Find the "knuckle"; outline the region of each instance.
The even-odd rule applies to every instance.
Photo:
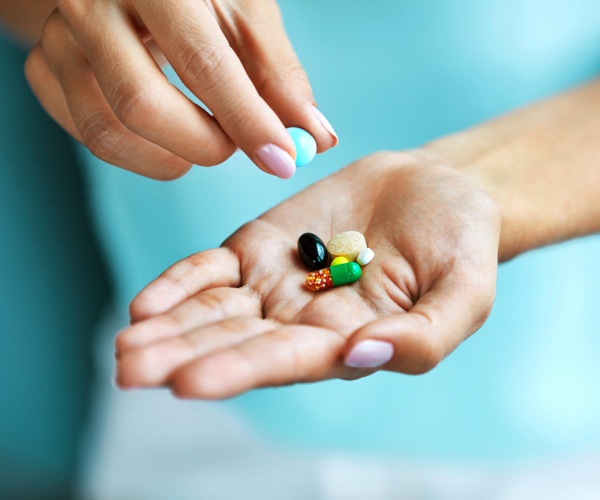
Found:
[[[179,49],[176,62],[182,73],[193,79],[205,79],[215,73],[218,72],[224,61],[227,47],[215,42],[207,43],[206,42],[195,45],[187,45]],[[214,85],[217,85],[219,79],[209,79],[204,82]]]
[[[294,83],[294,85],[300,84],[300,86],[310,89],[310,83],[307,75],[303,67],[297,60],[289,64],[278,64],[277,67],[283,67],[283,69],[278,69],[276,72],[270,71],[262,77],[262,82],[258,89],[259,94],[266,96],[279,93],[283,83],[284,87],[288,88],[290,83]]]
[[[129,128],[135,131],[145,129],[163,115],[163,98],[161,89],[152,84],[140,85],[136,83],[120,82],[108,93],[107,97],[117,117]]]
[[[184,278],[194,271],[195,267],[190,259],[193,257],[189,257],[179,262],[178,262],[165,271],[157,280],[158,281],[164,280],[168,286],[172,289],[174,293],[180,293],[182,297],[186,298],[190,295],[190,291],[185,286]]]
[[[308,77],[306,72],[302,66],[299,62],[295,62],[290,65],[285,69],[283,74],[285,79],[290,80],[295,80],[307,85],[311,85],[309,83]]]
[[[80,133],[85,144],[92,153],[99,158],[113,164],[117,157],[116,152],[120,149],[121,139],[120,135],[111,118],[104,113],[100,112],[95,112],[84,117],[80,127]]]
[[[234,137],[239,136],[243,136],[244,132],[255,126],[256,120],[250,115],[248,110],[243,108],[241,109],[233,109],[233,108],[221,113],[220,120],[227,125],[228,133]]]
[[[111,112],[97,111],[92,113],[85,114],[77,120],[77,126],[83,142],[93,154],[105,162],[122,167],[158,180],[174,180],[184,175],[190,169],[191,164],[173,156],[170,161],[158,161],[154,158],[150,159],[141,168],[139,158],[136,153],[140,151],[132,142],[135,138],[115,117]],[[144,299],[140,299],[130,307],[134,314],[144,314]]]

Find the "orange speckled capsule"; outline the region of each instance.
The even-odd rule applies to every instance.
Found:
[[[355,262],[348,262],[348,263],[337,265],[332,267],[309,273],[306,278],[306,285],[309,290],[313,291],[317,291],[355,282],[361,277],[362,271],[360,266]]]

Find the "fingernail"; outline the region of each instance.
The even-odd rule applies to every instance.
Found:
[[[345,365],[350,367],[361,368],[375,368],[383,365],[392,359],[394,352],[394,346],[389,342],[374,340],[364,340],[355,345],[345,360]]]
[[[267,168],[275,175],[283,179],[287,179],[293,176],[296,169],[295,163],[291,156],[283,149],[273,144],[268,144],[263,146],[257,151],[257,155]]]
[[[320,110],[313,105],[312,108],[315,115],[319,121],[323,126],[335,139],[335,146],[339,141],[338,137],[331,124],[326,117],[322,114]]]

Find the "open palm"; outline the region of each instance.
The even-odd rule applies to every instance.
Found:
[[[174,265],[139,294],[131,306],[133,325],[117,337],[118,381],[124,387],[147,387],[168,385],[178,397],[226,398],[258,387],[317,381],[335,377],[354,380],[380,369],[416,374],[430,370],[485,321],[494,301],[500,222],[497,207],[475,183],[423,150],[398,153],[379,153],[363,159],[303,191],[238,230],[219,248],[195,254]],[[325,240],[348,229],[362,232],[376,255],[356,284],[318,292],[309,292],[304,283],[307,271],[296,251],[298,236],[311,231]]]

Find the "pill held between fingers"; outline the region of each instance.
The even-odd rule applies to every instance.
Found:
[[[295,145],[296,151],[296,158],[295,163],[297,167],[305,166],[313,160],[316,154],[317,146],[315,139],[306,131],[297,127],[289,127],[287,130]]]
[[[356,262],[348,262],[348,263],[337,265],[332,267],[309,273],[306,278],[306,285],[310,291],[318,291],[356,282],[361,277],[362,271],[361,267]]]
[[[298,240],[298,252],[301,258],[308,268],[312,270],[317,270],[325,268],[327,265],[329,258],[324,242],[319,237],[312,233],[303,233]]]
[[[345,257],[350,262],[355,261],[358,256],[367,246],[364,236],[359,231],[347,231],[338,234],[331,238],[327,244],[327,250],[333,259],[340,256]]]
[[[359,254],[356,260],[356,262],[362,266],[364,266],[370,263],[375,255],[372,249],[368,248],[366,248]]]

